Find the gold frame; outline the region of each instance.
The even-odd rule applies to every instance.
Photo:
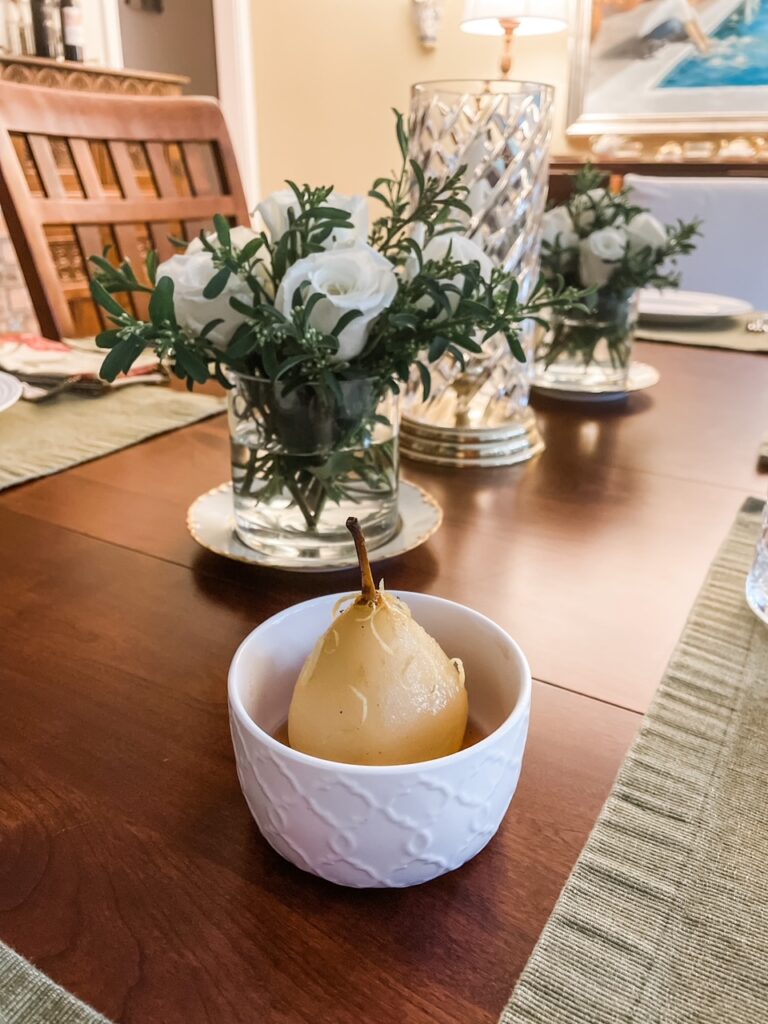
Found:
[[[762,134],[768,132],[768,113],[737,112],[715,116],[707,114],[671,114],[667,116],[631,114],[585,114],[584,107],[591,43],[592,0],[575,0],[575,17],[572,25],[566,135],[570,137],[596,136],[606,134],[647,135],[664,135],[674,137],[681,135]]]

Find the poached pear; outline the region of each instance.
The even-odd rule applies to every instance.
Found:
[[[436,641],[414,620],[406,603],[375,587],[359,521],[352,516],[346,524],[354,538],[362,579],[361,594],[332,623],[313,649],[299,675],[289,709],[288,740],[293,749],[328,760],[363,765],[393,765],[419,762],[447,755],[461,749],[469,715],[462,662],[448,658]]]

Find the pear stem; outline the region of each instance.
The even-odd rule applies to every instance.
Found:
[[[353,538],[361,574],[361,595],[363,603],[374,603],[378,595],[372,573],[364,537],[358,519],[352,516],[346,520],[346,526]]]

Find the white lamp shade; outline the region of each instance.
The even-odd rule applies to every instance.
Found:
[[[567,0],[465,0],[464,16],[461,25],[463,31],[474,34],[503,36],[505,32],[500,21],[505,20],[517,21],[516,35],[532,35],[559,32],[568,26],[568,11]]]

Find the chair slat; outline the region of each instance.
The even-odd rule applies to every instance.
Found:
[[[143,196],[137,182],[135,169],[129,152],[127,143],[122,141],[113,141],[108,143],[108,147],[118,179],[121,190],[125,198],[137,198]]]
[[[94,267],[89,261],[91,255],[101,255],[103,246],[100,232],[98,227],[94,225],[79,225],[75,227],[75,232],[82,257],[90,279],[93,275]],[[106,327],[106,322],[102,309],[93,303],[98,312],[99,321],[102,328]]]
[[[90,146],[86,140],[74,138],[70,140],[70,149],[74,163],[82,185],[85,196],[89,199],[98,199],[103,197],[104,193],[101,180],[93,156]]]
[[[195,142],[191,143],[187,142],[183,147],[184,157],[194,193],[198,197],[221,194],[222,190],[220,176],[215,162],[212,157],[209,145]]]
[[[38,173],[47,197],[51,199],[66,198],[66,191],[53,152],[49,138],[44,136],[28,135],[28,142]]]
[[[145,256],[140,250],[138,242],[137,225],[132,224],[116,225],[114,229],[120,257],[129,261],[136,276],[142,283],[148,283],[145,271]],[[134,312],[141,318],[146,318],[148,311],[148,301],[146,295],[139,293],[132,293]]]
[[[169,164],[167,148],[165,144],[158,142],[149,142],[145,145],[149,165],[153,175],[158,195],[165,198],[177,197],[179,195],[175,179]],[[175,248],[169,240],[169,236],[175,234],[171,222],[164,223],[151,223],[149,227],[153,245],[161,261],[167,259],[176,252]]]
[[[174,225],[166,222],[164,223],[150,223],[149,228],[150,236],[153,247],[157,253],[160,261],[164,261],[179,251],[170,240],[170,236],[176,236],[178,233],[178,229],[174,229]]]
[[[154,177],[158,195],[162,197],[173,197],[178,195],[174,178],[168,163],[165,147],[162,143],[154,142],[147,142],[146,150],[150,168]]]
[[[91,255],[101,255],[103,246],[99,228],[95,225],[79,225],[75,227],[75,232],[83,259],[83,262],[90,272],[92,265],[88,262]]]

